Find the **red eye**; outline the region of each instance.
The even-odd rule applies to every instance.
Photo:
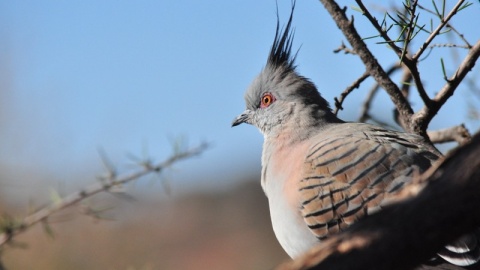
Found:
[[[273,95],[269,93],[266,93],[262,96],[261,101],[260,108],[265,108],[271,105],[275,100],[274,96]]]

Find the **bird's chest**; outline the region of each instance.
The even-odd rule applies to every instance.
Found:
[[[307,146],[303,144],[298,144],[292,147],[282,147],[277,149],[265,147],[262,159],[262,186],[268,198],[273,229],[278,240],[286,252],[292,257],[296,257],[306,251],[318,241],[308,228],[301,214],[300,207],[300,196],[298,183],[301,179],[302,169]]]

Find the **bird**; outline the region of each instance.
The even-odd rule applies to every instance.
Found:
[[[380,210],[392,195],[399,191],[416,176],[424,172],[437,160],[441,157],[441,153],[421,136],[410,133],[390,130],[373,124],[342,121],[333,113],[328,103],[321,95],[312,81],[298,73],[295,62],[298,51],[292,54],[292,47],[294,32],[291,27],[295,5],[293,1],[289,19],[285,27],[280,28],[278,9],[275,37],[268,56],[266,64],[247,89],[244,97],[246,105],[245,111],[233,119],[232,127],[245,123],[257,127],[264,137],[261,161],[261,185],[268,199],[270,214],[273,230],[280,244],[290,257],[296,258],[331,235],[340,232],[356,221]],[[480,257],[480,247],[478,232],[464,236],[438,252],[438,256],[453,265],[466,266],[479,262]]]

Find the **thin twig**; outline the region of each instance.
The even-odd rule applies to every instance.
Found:
[[[419,111],[413,116],[412,121],[416,127],[420,129],[425,130],[430,122],[440,109],[445,103],[453,94],[462,80],[464,79],[468,72],[472,70],[474,66],[480,55],[480,39],[469,51],[467,55],[462,62],[454,74],[449,78],[444,86],[434,98],[429,106],[426,105]]]
[[[443,44],[432,44],[427,47],[430,48],[457,48],[470,49],[471,47],[472,46],[465,45],[461,45],[449,43],[445,43]]]
[[[407,55],[410,42],[414,34],[415,24],[416,26],[416,20],[418,20],[418,18],[415,13],[418,2],[418,0],[414,0],[410,7],[406,7],[408,6],[404,5],[407,13],[409,14],[410,19],[406,28],[406,31],[404,39],[404,44],[401,57],[400,60],[402,62],[404,57]]]
[[[201,154],[208,146],[205,142],[200,146],[176,153],[164,161],[155,165],[153,164],[143,166],[140,170],[134,172],[123,176],[112,176],[113,178],[108,181],[104,181],[93,184],[80,191],[73,193],[50,205],[45,207],[34,213],[24,218],[22,222],[18,226],[0,234],[0,246],[1,246],[10,241],[12,237],[25,231],[30,227],[40,222],[44,222],[53,214],[68,207],[72,206],[85,199],[101,192],[107,192],[116,186],[121,185],[139,178],[150,173],[156,172],[158,173],[169,167],[178,161]]]
[[[374,97],[377,92],[380,88],[379,84],[375,83],[368,93],[361,107],[361,109],[360,116],[358,121],[361,122],[366,122],[367,120],[372,118],[369,113],[370,108]],[[386,73],[389,77],[390,76],[401,67],[399,64],[396,64],[387,69]]]
[[[353,17],[351,21],[345,16],[345,9],[341,9],[335,1],[331,0],[320,0],[330,14],[349,42],[362,61],[365,65],[367,70],[380,86],[386,90],[401,116],[403,120],[402,125],[405,129],[410,131],[410,128],[408,124],[413,113],[411,106],[401,93],[398,87],[386,73],[377,60],[371,53],[353,25]]]
[[[341,45],[336,49],[332,52],[337,53],[338,53],[342,51],[344,51],[345,54],[349,54],[356,55],[356,52],[353,50],[345,46],[345,45],[342,40],[342,42]]]
[[[454,6],[450,12],[445,18],[441,18],[441,22],[437,27],[430,35],[415,54],[413,55],[412,60],[417,61],[425,50],[427,49],[429,45],[433,40],[440,32],[443,28],[448,22],[457,12],[462,5],[464,1],[465,0],[459,0],[455,6]]]
[[[415,13],[418,1],[414,1],[410,7],[405,6],[407,12],[409,13],[410,19],[406,28],[406,35],[404,39],[404,46],[402,52],[402,56],[400,60],[401,64],[405,60],[405,65],[409,71],[404,71],[404,78],[402,79],[402,87],[401,91],[408,100],[408,92],[404,91],[405,85],[409,91],[409,85],[404,84],[403,82],[411,82],[412,78],[415,83],[418,92],[424,103],[424,104],[429,105],[431,100],[425,90],[422,82],[420,76],[416,62],[411,60],[411,58],[408,52],[410,42],[413,36],[416,23],[416,21],[418,18]],[[395,116],[395,122],[400,123],[399,118]]]
[[[370,76],[370,73],[366,71],[356,80],[341,93],[339,98],[336,97],[334,98],[335,102],[335,107],[334,114],[337,115],[338,111],[343,109],[342,105],[346,97],[355,89],[359,87],[362,82]]]
[[[407,62],[409,63],[405,62],[405,64],[409,69],[412,75],[415,85],[420,96],[425,105],[428,106],[431,104],[431,100],[426,91],[421,80],[417,65],[414,63],[410,61]]]
[[[390,38],[387,32],[383,30],[378,21],[369,11],[365,6],[361,0],[355,0],[355,1],[359,6],[359,7],[362,11],[364,16],[366,16],[368,20],[369,20],[380,35],[386,42],[395,52],[398,56],[400,58],[402,58],[403,52],[402,54],[402,49],[396,45],[394,41]]]
[[[465,47],[470,49],[472,46],[466,39],[463,34],[462,34],[454,28],[451,24],[447,24],[446,27],[450,29],[458,35],[463,41],[466,44]]]
[[[472,46],[466,39],[463,34],[462,34],[455,28],[449,23],[447,23],[446,26],[447,27],[449,28],[461,38],[465,43],[467,48],[470,49]],[[419,4],[418,6],[419,8],[424,10],[434,15],[438,15],[437,13],[431,10],[426,8],[423,6]]]
[[[419,94],[425,104],[428,105],[432,102],[431,101],[426,92],[423,86],[418,69],[417,64],[417,60],[413,60],[406,52],[406,47],[403,49],[394,44],[394,42],[382,28],[375,17],[372,16],[368,10],[363,4],[361,0],[356,0],[356,2],[359,6],[363,13],[371,23],[381,36],[389,45],[392,48],[399,58],[401,62],[405,64],[409,69],[412,75],[417,88]],[[411,14],[411,19],[409,23],[410,27],[413,27],[414,15]],[[406,127],[403,123],[402,125],[406,130],[411,131],[411,127]],[[401,116],[402,121],[406,120],[404,116]],[[419,134],[425,135],[424,131]],[[408,30],[413,33],[413,29]],[[405,41],[407,45],[409,41]],[[414,7],[417,5],[415,3]]]

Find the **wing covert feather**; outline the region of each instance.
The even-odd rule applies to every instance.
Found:
[[[408,138],[403,138],[400,133],[379,130],[380,139],[364,132],[344,134],[338,134],[338,136],[320,139],[310,149],[304,164],[302,178],[299,182],[299,189],[301,200],[301,212],[307,225],[317,238],[322,239],[333,233],[338,232],[366,214],[376,211],[380,208],[385,197],[397,190],[415,174],[422,172],[429,167],[435,156],[416,144],[408,144]]]

